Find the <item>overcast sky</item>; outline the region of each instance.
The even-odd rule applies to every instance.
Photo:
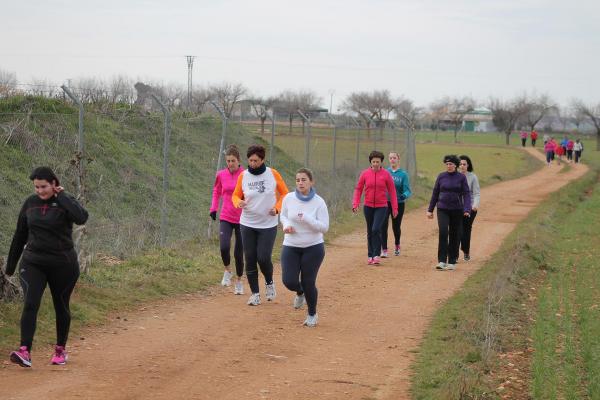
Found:
[[[600,2],[596,0],[552,1],[522,0],[483,1],[399,0],[292,1],[278,0],[169,1],[109,0],[98,1],[46,0],[17,1],[0,0],[0,69],[16,73],[20,84],[43,78],[60,85],[69,78],[94,77],[107,78],[120,73],[140,80],[171,82],[187,85],[186,55],[195,55],[194,84],[203,85],[225,81],[241,82],[257,95],[272,95],[287,89],[312,89],[323,97],[323,106],[328,107],[332,90],[334,111],[349,93],[362,90],[389,89],[394,97],[404,95],[422,106],[440,97],[470,95],[484,102],[491,96],[509,98],[522,93],[547,93],[560,103],[567,104],[574,96],[593,103],[600,102],[600,23]]]

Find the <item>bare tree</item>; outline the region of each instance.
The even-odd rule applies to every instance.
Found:
[[[458,143],[458,131],[462,128],[464,120],[466,114],[473,111],[475,104],[474,100],[469,97],[458,97],[452,98],[446,97],[437,101],[434,105],[438,112],[442,112],[441,118],[446,121],[449,122],[453,129],[454,133],[454,143]]]
[[[586,115],[582,113],[582,110],[574,105],[572,105],[570,109],[571,119],[577,130],[579,131],[580,129],[581,124],[587,119]],[[573,103],[577,103],[576,99]]]
[[[109,101],[112,104],[123,103],[128,104],[132,104],[134,100],[135,96],[135,92],[133,82],[127,77],[123,75],[116,75],[118,76],[113,76],[108,85],[108,89]]]
[[[247,93],[247,89],[240,83],[223,82],[220,84],[214,85],[209,88],[209,90],[211,97],[221,108],[227,118],[230,118],[234,107],[242,98]]]
[[[489,108],[492,112],[494,125],[501,131],[505,133],[506,145],[510,145],[510,136],[512,132],[516,127],[517,122],[521,119],[528,109],[528,104],[526,98],[522,97],[519,97],[509,101],[505,101],[498,99],[491,99]]]
[[[394,104],[394,111],[397,117],[402,121],[406,128],[406,146],[404,158],[404,164],[410,178],[413,182],[416,178],[417,167],[415,132],[417,122],[422,114],[423,110],[419,107],[416,107],[412,101],[401,96]]]
[[[577,112],[586,117],[587,120],[593,125],[596,130],[596,150],[600,152],[600,103],[593,105],[586,104],[580,100],[573,100],[573,107]]]
[[[210,100],[211,94],[209,90],[204,88],[198,87],[194,87],[192,91],[192,108],[199,114],[201,114],[207,102]]]
[[[311,111],[317,108],[322,99],[314,92],[309,90],[299,91],[285,90],[274,99],[272,105],[274,111],[281,114],[285,114],[287,116],[289,123],[289,133],[292,134],[292,126],[294,118],[298,116],[297,112],[300,110],[306,114],[311,114]]]
[[[16,92],[17,84],[17,78],[15,73],[7,71],[0,69],[0,97],[8,97],[12,95]]]
[[[287,116],[289,123],[289,134],[293,133],[292,132],[292,127],[294,117],[295,118],[298,107],[297,100],[297,96],[292,90],[286,90],[278,95],[274,104],[274,109],[277,113],[284,114]]]
[[[271,109],[276,100],[275,98],[265,98],[256,96],[258,97],[250,97],[248,100],[250,104],[252,109],[257,117],[261,123],[261,134],[264,134],[264,130],[265,122],[268,117],[268,110]]]
[[[354,92],[349,95],[346,98],[342,103],[342,107],[344,110],[357,115],[363,120],[367,129],[367,137],[370,137],[373,118],[375,116],[374,112],[374,108],[372,104],[372,95],[367,92]]]
[[[58,96],[58,88],[47,80],[38,78],[32,78],[31,85],[28,91],[28,93],[34,96],[37,96],[51,98]]]
[[[553,100],[547,95],[544,94],[530,99],[525,98],[527,109],[523,116],[523,121],[530,129],[530,131],[533,131],[540,120],[541,120],[552,111],[556,110],[556,106]]]

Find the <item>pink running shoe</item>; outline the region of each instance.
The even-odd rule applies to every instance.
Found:
[[[379,256],[375,256],[374,258],[373,256],[373,260],[372,264],[375,265],[379,265],[381,261]]]
[[[10,357],[11,362],[12,362],[21,366],[22,367],[31,367],[31,359],[29,351],[28,351],[26,346],[20,346],[19,350],[11,352]]]
[[[367,265],[373,265],[373,259],[374,258],[370,257],[368,259]]]
[[[52,356],[51,363],[53,365],[65,365],[68,359],[68,355],[64,347],[56,345],[54,355]]]

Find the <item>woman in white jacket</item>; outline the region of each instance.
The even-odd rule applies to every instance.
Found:
[[[308,313],[304,325],[314,328],[318,321],[317,308],[318,291],[316,287],[317,274],[325,255],[323,234],[329,229],[329,219],[327,206],[324,200],[317,195],[313,187],[313,176],[311,171],[305,168],[300,168],[296,174],[296,190],[287,194],[283,199],[280,219],[285,234],[281,256],[282,276],[283,284],[290,290],[296,292],[294,307],[299,310],[306,302],[308,309]]]
[[[477,177],[473,172],[473,165],[470,157],[461,154],[460,158],[459,171],[466,175],[468,185],[470,190],[471,198],[471,212],[467,218],[467,216],[463,217],[463,227],[460,247],[464,254],[464,261],[470,261],[470,247],[472,226],[477,214],[480,202],[480,185]]]

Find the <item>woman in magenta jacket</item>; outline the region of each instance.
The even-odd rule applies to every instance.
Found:
[[[384,159],[383,153],[376,151],[372,151],[369,156],[369,160],[371,167],[362,171],[354,191],[353,202],[352,208],[354,213],[358,212],[363,191],[365,192],[364,203],[364,213],[367,226],[368,254],[368,265],[378,265],[380,261],[381,247],[382,243],[381,232],[382,225],[384,220],[387,216],[388,208],[388,195],[392,208],[392,215],[394,219],[398,213],[398,205],[395,187],[393,180],[389,172],[382,167],[382,163]]]
[[[231,198],[239,176],[244,169],[240,165],[240,156],[238,148],[234,145],[229,145],[225,153],[227,166],[228,167],[217,172],[213,189],[212,203],[210,210],[210,216],[214,222],[219,207],[219,201],[222,197],[222,204],[219,218],[220,220],[220,251],[225,270],[221,283],[224,286],[230,286],[232,274],[230,266],[230,253],[232,232],[235,232],[235,242],[234,255],[237,279],[235,285],[234,294],[239,295],[244,294],[243,285],[241,278],[244,271],[243,250],[240,227],[240,218],[242,210],[234,207]]]

